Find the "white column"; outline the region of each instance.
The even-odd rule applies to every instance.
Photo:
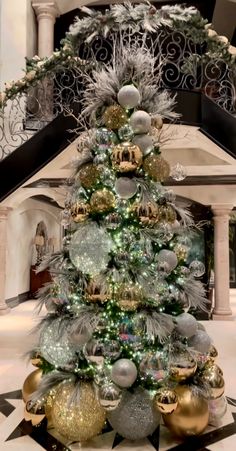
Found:
[[[59,14],[59,12],[56,1],[42,0],[32,0],[32,6],[34,9],[37,17],[38,23],[38,56],[42,58],[45,57],[49,57],[52,53],[54,49],[54,25],[56,18]]]
[[[10,310],[5,301],[5,292],[6,272],[6,261],[7,239],[7,220],[9,211],[11,211],[11,208],[5,207],[1,207],[0,205],[0,315],[3,315],[11,311]]]
[[[211,207],[213,212],[214,226],[214,275],[215,297],[215,303],[213,311],[213,320],[232,320],[232,312],[230,308],[230,290],[229,273],[230,275],[229,266],[229,221],[230,213],[234,205],[224,204],[218,204]]]

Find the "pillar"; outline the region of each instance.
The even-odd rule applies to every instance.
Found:
[[[9,211],[11,211],[11,208],[5,207],[0,206],[0,315],[3,315],[10,312],[10,308],[7,305],[5,301],[5,292],[6,272],[6,262],[7,240],[7,220]]]
[[[230,213],[234,205],[224,204],[218,204],[211,207],[213,212],[214,226],[214,275],[215,297],[215,302],[212,319],[217,320],[232,320],[232,312],[230,308],[230,290],[229,273],[230,275],[229,266],[229,223]]]
[[[59,14],[59,12],[56,1],[42,0],[32,0],[32,6],[34,9],[37,17],[38,25],[38,56],[42,58],[45,57],[49,57],[53,53],[54,47],[54,25],[56,18]]]

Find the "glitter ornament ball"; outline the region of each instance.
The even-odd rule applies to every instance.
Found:
[[[67,331],[70,325],[70,320],[63,318],[56,318],[49,323],[51,324],[45,324],[41,331],[39,341],[39,346],[42,357],[47,361],[53,365],[61,367],[65,367],[72,362],[74,362],[76,356],[74,348],[69,338]]]
[[[95,185],[98,182],[100,173],[97,166],[92,163],[88,163],[88,164],[83,165],[79,172],[78,176],[82,186],[88,189]]]
[[[121,141],[132,141],[132,140],[134,136],[134,132],[132,128],[129,124],[126,124],[118,130],[118,135]]]
[[[134,171],[140,167],[142,163],[142,153],[138,146],[137,146],[132,143],[128,142],[124,142],[113,147],[112,154],[112,164],[113,168],[119,172],[129,172]]]
[[[197,321],[191,314],[187,313],[182,313],[175,318],[177,324],[176,329],[179,334],[185,337],[191,337],[195,335],[197,331],[198,327],[198,325]]]
[[[188,255],[189,249],[188,247],[180,243],[177,243],[174,247],[174,251],[179,261],[184,260],[186,260]]]
[[[177,217],[176,213],[173,207],[172,206],[167,204],[168,205],[161,205],[159,208],[159,221],[172,224],[176,221],[176,217]]]
[[[174,435],[178,437],[185,437],[197,435],[201,434],[207,426],[209,417],[208,402],[202,397],[195,396],[191,390],[188,385],[179,385],[174,389],[178,397],[178,404],[176,410],[172,413],[168,415],[163,415],[164,423],[172,433]]]
[[[128,284],[125,283],[121,284],[117,291],[117,302],[122,311],[135,311],[142,300],[143,296],[142,288],[141,286],[137,284],[127,283]]]
[[[115,183],[115,189],[116,193],[120,198],[125,199],[129,199],[133,197],[136,193],[138,188],[137,183],[134,179],[126,177],[121,177],[117,179]]]
[[[133,138],[132,142],[139,147],[145,157],[147,155],[153,150],[153,142],[152,137],[146,134],[140,134],[142,135],[137,135]]]
[[[77,231],[73,235],[69,249],[70,258],[73,264],[78,270],[91,275],[94,276],[103,270],[105,270],[110,259],[109,253],[112,248],[112,242],[107,232],[103,229],[101,229],[95,222],[80,226]]]
[[[153,401],[154,405],[154,408],[161,412],[164,415],[173,413],[176,409],[178,404],[178,399],[177,395],[173,389],[163,387],[162,389],[158,390],[157,394],[155,396]]]
[[[136,134],[143,134],[148,133],[151,127],[151,118],[148,113],[142,110],[138,110],[131,115],[130,120],[130,124]]]
[[[91,211],[94,213],[103,213],[112,210],[115,206],[115,197],[113,193],[109,190],[105,188],[103,188],[103,189],[95,191],[92,195],[90,199],[90,203]]]
[[[72,205],[70,210],[71,214],[71,216],[74,222],[79,223],[86,221],[87,217],[88,218],[90,211],[90,205],[82,201],[77,201]]]
[[[141,98],[138,90],[135,86],[131,84],[132,85],[126,85],[121,88],[118,93],[117,98],[119,103],[123,108],[128,109],[132,109],[136,107],[140,102]]]
[[[201,277],[205,272],[205,266],[202,262],[198,260],[195,260],[190,263],[189,268],[194,276],[195,277]]]
[[[121,400],[122,394],[121,389],[119,388],[114,384],[110,382],[105,382],[99,389],[99,401],[102,407],[107,411],[112,411],[116,409],[119,404]]]
[[[164,182],[169,176],[170,172],[170,168],[169,163],[160,156],[161,155],[149,154],[145,159],[143,163],[143,167],[145,172],[149,175],[150,178],[156,182]]]
[[[163,249],[158,253],[157,258],[158,263],[161,264],[166,263],[167,265],[166,269],[168,273],[169,272],[173,271],[176,267],[178,263],[178,260],[176,254],[172,251],[165,249]],[[168,271],[167,269],[168,267]]]
[[[38,388],[42,378],[42,370],[40,369],[36,369],[28,375],[24,382],[22,390],[22,396],[25,403],[29,401],[31,397],[32,393],[34,393]]]
[[[113,364],[111,372],[111,377],[112,381],[120,387],[125,388],[131,387],[135,381],[137,377],[137,369],[135,365],[131,360],[127,359],[119,359]]]
[[[114,430],[118,432],[118,434],[127,439],[132,440],[139,440],[153,434],[160,422],[161,414],[154,409],[152,401],[148,392],[140,387],[135,389],[132,393],[128,391],[124,392],[120,403],[114,411],[108,413],[108,420]]]
[[[104,410],[98,401],[92,384],[84,382],[80,382],[79,391],[79,401],[76,403],[70,403],[71,398],[75,389],[74,383],[69,381],[60,384],[56,392],[52,408],[52,418],[55,429],[68,440],[73,442],[75,441],[84,442],[100,433],[105,423],[105,419],[106,415]]]
[[[173,167],[171,169],[170,175],[174,180],[179,181],[181,181],[185,179],[187,175],[187,173],[185,167],[178,163]]]
[[[126,111],[119,105],[114,105],[107,107],[103,115],[103,121],[107,128],[113,130],[117,130],[126,124],[128,120],[128,117]]]
[[[207,333],[203,331],[199,330],[197,330],[195,334],[188,340],[188,343],[189,347],[192,347],[197,351],[201,353],[208,353],[212,343],[211,340],[211,339]]]

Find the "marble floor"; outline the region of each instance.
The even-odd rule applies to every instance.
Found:
[[[32,313],[36,305],[36,301],[28,301],[12,309],[9,315],[0,317],[0,451],[29,451],[50,450],[65,451],[82,449],[79,444],[67,445],[54,431],[46,432],[43,426],[38,428],[33,428],[23,420],[23,403],[21,399],[21,389],[24,379],[34,368],[22,357],[32,346],[32,337],[29,333],[38,320]],[[213,339],[215,345],[219,352],[218,364],[223,368],[226,385],[226,393],[228,401],[228,411],[217,428],[208,428],[203,435],[184,444],[174,442],[167,429],[162,425],[153,437],[137,442],[130,442],[126,440],[121,440],[113,431],[107,430],[99,437],[89,442],[83,447],[86,451],[120,449],[124,451],[152,451],[156,450],[163,451],[169,450],[174,451],[202,451],[206,450],[217,451],[223,450],[232,451],[236,450],[236,320],[236,301],[233,305],[234,321],[212,321],[204,322],[205,327]]]

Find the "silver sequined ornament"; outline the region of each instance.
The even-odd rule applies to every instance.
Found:
[[[169,268],[168,272],[170,272],[173,270],[174,270],[178,263],[178,260],[176,254],[172,251],[165,249],[164,249],[160,251],[157,257],[158,264],[159,263],[167,263]]]
[[[176,317],[177,326],[176,329],[179,334],[185,337],[190,337],[194,336],[197,331],[198,325],[197,321],[193,316],[188,313],[182,313]]]
[[[117,179],[115,183],[115,189],[116,193],[120,198],[125,199],[129,199],[133,197],[136,194],[137,190],[137,183],[134,179],[126,177],[121,177]]]
[[[132,142],[139,147],[145,157],[147,155],[153,150],[153,142],[151,136],[150,136],[146,134],[139,134],[141,135],[137,135],[133,138]]]
[[[129,124],[126,124],[118,130],[118,134],[121,141],[132,141],[134,134],[134,132],[132,128]]]
[[[210,348],[212,343],[211,339],[207,333],[203,331],[198,329],[196,333],[188,340],[188,343],[189,347],[192,347],[197,351],[201,353],[206,353],[208,352]]]
[[[130,124],[136,134],[143,134],[148,133],[151,127],[151,118],[148,113],[142,110],[138,110],[131,115],[130,120]]]
[[[115,431],[123,437],[130,440],[139,440],[153,434],[160,422],[161,414],[154,410],[153,403],[148,392],[139,386],[133,392],[125,391],[123,395],[120,403],[114,411],[108,413],[108,420]]]
[[[40,334],[39,345],[40,353],[44,359],[53,365],[60,367],[64,367],[75,360],[76,356],[73,344],[71,343],[67,332],[69,325],[69,320],[62,318],[57,318],[49,324],[46,323],[42,330]]]
[[[93,276],[106,269],[108,263],[110,258],[109,253],[112,248],[112,242],[107,232],[95,223],[89,223],[78,228],[78,229],[74,234],[71,240],[69,251],[71,261],[78,270]]]
[[[194,276],[197,277],[201,277],[205,272],[205,266],[201,261],[195,260],[190,263],[189,268]]]
[[[102,407],[107,411],[112,411],[116,409],[119,404],[121,400],[122,394],[121,390],[114,384],[110,382],[107,382],[102,385],[99,390],[99,401]]]
[[[135,381],[137,377],[137,369],[135,365],[131,360],[127,359],[119,359],[113,364],[111,372],[111,377],[112,381],[120,387],[125,388],[131,387]]]
[[[140,102],[141,98],[140,99],[140,94],[138,90],[134,85],[130,84],[131,85],[126,85],[121,88],[118,93],[117,98],[119,103],[123,108],[128,109],[132,109],[136,107]]]
[[[173,179],[177,181],[181,181],[185,179],[187,175],[187,173],[185,167],[178,163],[173,167],[171,169],[171,174],[170,174]]]

